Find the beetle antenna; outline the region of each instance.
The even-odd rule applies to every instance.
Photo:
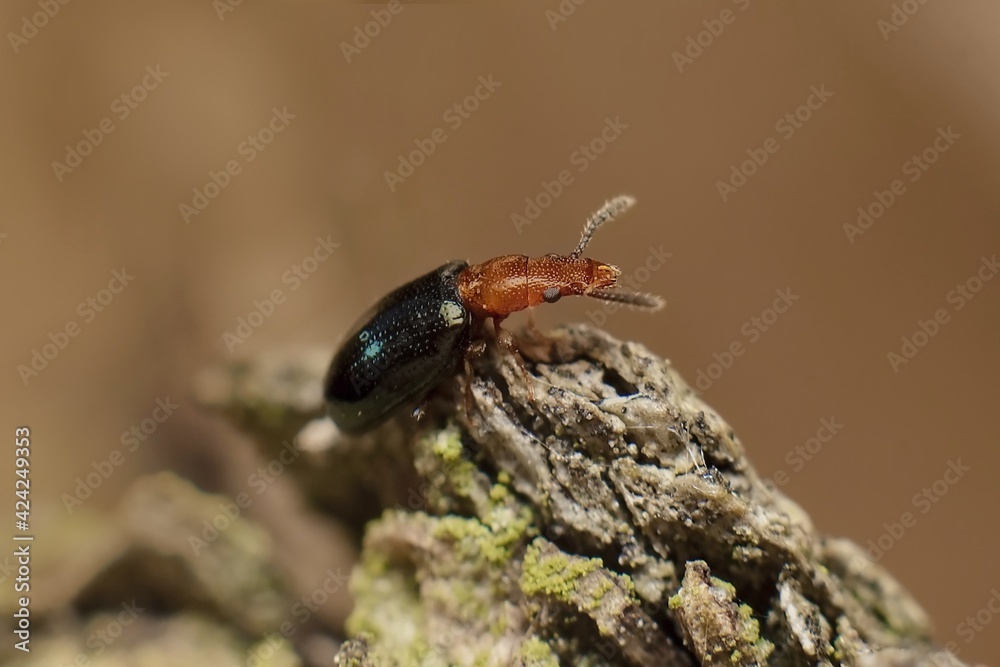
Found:
[[[599,210],[592,214],[585,224],[580,240],[576,248],[569,256],[574,259],[579,258],[597,229],[606,222],[610,221],[633,206],[637,202],[631,195],[620,195],[607,201]]]
[[[584,295],[606,301],[624,304],[631,307],[652,312],[659,310],[665,306],[666,302],[662,297],[653,294],[616,289],[594,289],[586,292]]]

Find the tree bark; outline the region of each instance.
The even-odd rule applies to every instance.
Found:
[[[525,371],[507,354],[494,351],[479,360],[467,406],[461,376],[437,389],[419,422],[405,413],[363,437],[344,438],[324,416],[320,388],[329,353],[270,353],[205,373],[196,383],[196,397],[251,435],[272,478],[261,492],[255,482],[224,497],[210,495],[166,472],[140,479],[115,515],[78,514],[54,531],[60,552],[74,555],[35,575],[56,585],[36,597],[31,611],[43,630],[32,653],[12,665],[79,664],[80,657],[123,664],[191,664],[358,665],[819,666],[961,665],[934,646],[927,614],[892,577],[851,541],[820,535],[800,507],[760,479],[731,427],[687,385],[672,366],[643,347],[585,326],[564,326],[545,336],[521,340]],[[349,582],[356,605],[344,625],[331,604],[349,578],[333,554],[341,537],[309,546],[306,540],[346,525],[362,550]],[[127,601],[142,610],[122,638],[93,650],[94,629],[115,623]],[[304,585],[317,557],[325,571]]]
[[[687,385],[672,366],[636,343],[622,342],[587,326],[566,326],[539,340],[521,341],[529,372],[526,378],[510,355],[494,354],[476,370],[471,410],[465,410],[460,390],[437,402],[420,428],[403,423],[356,441],[332,440],[331,448],[359,451],[361,460],[340,472],[352,476],[358,465],[406,469],[411,463],[394,458],[410,451],[418,482],[401,502],[366,525],[361,562],[351,584],[358,601],[347,628],[355,639],[342,649],[341,665],[365,656],[375,664],[814,665],[960,664],[934,647],[927,615],[906,591],[854,543],[818,534],[801,508],[760,479],[731,427]],[[385,498],[393,492],[376,486],[369,494]]]

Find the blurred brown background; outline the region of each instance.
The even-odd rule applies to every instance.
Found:
[[[4,30],[0,250],[4,328],[4,433],[23,423],[33,428],[33,519],[65,513],[61,497],[123,442],[120,437],[168,398],[180,406],[84,504],[109,508],[136,475],[170,465],[224,487],[212,448],[235,435],[192,406],[187,394],[193,374],[208,364],[273,346],[332,345],[363,308],[387,291],[448,259],[570,251],[585,217],[607,197],[625,191],[638,197],[639,207],[596,237],[588,253],[632,272],[658,248],[673,254],[641,287],[667,296],[668,309],[654,316],[619,311],[604,326],[670,357],[692,384],[701,376],[705,396],[735,427],[760,469],[803,505],[823,532],[882,543],[884,564],[929,608],[942,645],[953,641],[966,661],[994,660],[1000,648],[1000,621],[984,610],[1000,581],[997,566],[997,390],[1000,283],[982,263],[999,249],[997,171],[1000,142],[996,3],[843,2],[828,6],[754,0],[671,3],[583,2],[556,2],[479,4],[345,6],[176,3],[165,5],[69,2],[33,30],[41,4],[20,0],[0,6]],[[243,344],[227,345],[224,335],[277,288],[285,298]],[[389,187],[385,174],[438,128],[445,139],[404,181]],[[566,169],[568,182],[532,224],[518,228],[511,219]],[[80,329],[36,377],[18,369],[71,322]],[[909,362],[893,366],[888,358],[941,308],[943,322]],[[845,227],[899,179],[893,203],[866,231],[850,239]],[[535,312],[540,325],[587,318],[600,304],[575,300]],[[767,144],[768,160],[724,199],[717,184]],[[196,216],[182,211],[231,160],[238,170]],[[288,277],[316,247],[318,236],[341,245],[303,281]],[[99,312],[88,305],[123,267],[135,278]],[[275,110],[287,110],[285,125],[261,151],[242,143],[269,125]],[[797,453],[830,417],[843,427],[818,449]],[[951,128],[951,138],[926,170],[912,162]],[[773,322],[765,312],[786,287],[799,299]],[[743,351],[724,372],[710,365],[738,341]],[[373,13],[390,20],[366,41],[358,37]],[[916,520],[896,539],[887,531],[906,511]],[[500,85],[473,101],[481,77]],[[958,462],[969,470],[933,487]],[[88,153],[75,166],[66,146]],[[969,282],[971,300],[951,290]],[[593,141],[599,156],[577,152]]]

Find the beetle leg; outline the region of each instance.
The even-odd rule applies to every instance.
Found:
[[[518,347],[516,340],[511,332],[502,329],[500,325],[504,318],[498,318],[494,317],[493,322],[498,344],[512,355],[514,359],[521,371],[528,390],[529,400],[534,401],[534,395],[533,386],[529,380],[527,369]]]
[[[530,311],[528,311],[528,324],[524,331],[525,336],[518,339],[520,349],[528,351],[528,356],[534,359],[551,362],[553,357],[553,352],[555,343],[548,335],[537,327],[534,321]]]
[[[483,338],[473,342],[469,347],[464,357],[465,381],[465,406],[467,415],[471,414],[473,400],[472,391],[473,373],[472,360],[481,356],[485,353],[486,347],[486,342]]]
[[[549,338],[537,327],[533,317],[531,311],[527,312],[527,324],[526,331],[528,343],[528,347],[531,351],[530,356],[535,357],[535,350],[542,346],[550,343]],[[522,338],[522,343],[525,341]]]

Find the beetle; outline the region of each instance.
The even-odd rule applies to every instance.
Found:
[[[619,267],[581,256],[596,230],[634,205],[635,199],[623,194],[608,201],[586,221],[579,243],[569,255],[549,254],[534,258],[523,255],[504,255],[473,265],[461,260],[451,261],[391,292],[362,315],[333,358],[324,381],[324,394],[329,414],[343,433],[359,435],[381,424],[405,405],[421,402],[431,390],[465,363],[467,402],[472,378],[471,360],[485,351],[487,344],[481,333],[486,319],[492,319],[498,344],[515,358],[527,379],[527,373],[512,334],[500,325],[510,314],[545,303],[554,303],[563,297],[581,295],[655,312],[665,304],[662,297],[623,289],[617,282],[621,272]]]

